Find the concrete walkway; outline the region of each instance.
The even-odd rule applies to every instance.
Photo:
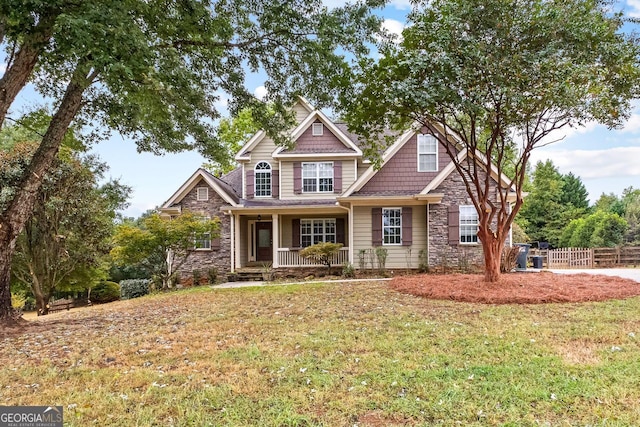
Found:
[[[388,281],[392,278],[379,278],[377,279],[347,279],[306,281],[290,282],[270,282],[258,281],[236,282],[228,282],[217,285],[209,286],[214,289],[224,289],[235,288],[252,287],[275,286],[302,285],[326,283],[332,282],[349,283],[369,282],[384,281]]]
[[[542,270],[545,271],[550,271],[554,273],[561,274],[577,274],[584,273],[589,274],[600,275],[615,276],[634,280],[640,283],[640,269],[632,268],[599,268],[595,269],[558,269]]]

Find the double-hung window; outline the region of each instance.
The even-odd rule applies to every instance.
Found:
[[[194,249],[199,250],[197,249],[204,250],[211,250],[211,235],[210,231],[205,233],[197,234],[194,237]],[[208,217],[203,217],[199,218],[203,221],[208,221],[211,219]]]
[[[327,242],[336,243],[336,219],[301,219],[300,223],[301,231],[300,229],[301,247],[307,247],[318,243]]]
[[[438,170],[438,151],[437,153],[438,145],[438,141],[433,135],[425,134],[419,134],[417,137],[418,172],[432,172]]]
[[[255,167],[255,197],[270,197],[272,194],[272,172],[270,164],[267,162],[259,162]]]
[[[460,243],[478,244],[478,237],[477,235],[479,221],[477,212],[474,205],[461,205],[459,208],[459,221],[460,239]]]
[[[333,170],[333,162],[315,162],[313,163],[302,163],[302,187],[303,192],[333,192],[333,182],[334,177]]]
[[[383,242],[384,245],[398,245],[402,244],[402,208],[382,208],[382,220]]]

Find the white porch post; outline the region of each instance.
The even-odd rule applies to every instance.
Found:
[[[279,242],[280,233],[279,232],[279,214],[272,214],[272,240],[273,260],[272,264],[273,268],[279,268],[279,261],[278,256],[279,252],[278,250],[280,245]]]
[[[354,241],[353,237],[354,233],[353,227],[354,219],[354,210],[353,203],[350,203],[348,216],[349,238],[348,244],[349,246],[349,250],[348,255],[350,265],[354,265]]]
[[[234,248],[235,256],[234,255],[235,261],[235,269],[241,267],[241,243],[240,245],[241,240],[240,233],[241,229],[240,220],[240,213],[234,215],[234,224],[235,222],[234,231],[235,236],[234,238],[235,244]]]

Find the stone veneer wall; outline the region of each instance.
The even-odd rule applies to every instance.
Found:
[[[428,263],[431,268],[455,270],[484,270],[484,259],[482,247],[480,243],[476,245],[466,244],[450,245],[448,239],[448,210],[449,206],[469,205],[473,204],[467,192],[462,177],[456,172],[452,172],[433,193],[444,193],[441,204],[435,204],[429,205],[429,244]],[[512,244],[508,240],[507,245]]]
[[[200,274],[203,278],[207,278],[207,272],[211,267],[216,267],[219,280],[224,279],[230,270],[230,261],[231,257],[230,248],[231,244],[230,227],[231,216],[223,214],[219,207],[228,205],[213,189],[209,187],[209,200],[205,201],[198,201],[196,195],[198,187],[209,186],[201,180],[183,199],[180,204],[183,210],[189,210],[195,213],[202,214],[211,218],[218,217],[220,220],[220,245],[219,249],[206,250],[196,250],[192,251],[186,261],[180,268],[178,272],[182,281],[192,276],[194,270],[199,270]]]

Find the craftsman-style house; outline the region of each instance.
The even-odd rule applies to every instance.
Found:
[[[386,269],[416,269],[420,265],[456,264],[462,260],[480,262],[481,248],[476,237],[478,216],[461,179],[442,145],[425,129],[410,130],[394,136],[395,141],[383,154],[381,167],[377,170],[364,158],[358,143],[358,136],[348,132],[346,125],[333,122],[301,98],[294,106],[298,125],[291,131],[292,149],[276,146],[263,130],[255,134],[236,155],[239,168],[219,178],[200,168],[160,207],[164,215],[178,215],[185,209],[201,213],[205,217],[221,219],[220,238],[201,239],[183,270],[204,269],[214,266],[222,273],[269,263],[275,268],[309,267],[311,263],[299,256],[299,249],[320,242],[338,242],[344,245],[334,262],[337,266],[349,262],[357,268],[369,260],[369,253],[380,247],[387,250]],[[491,170],[493,179],[501,179]]]

